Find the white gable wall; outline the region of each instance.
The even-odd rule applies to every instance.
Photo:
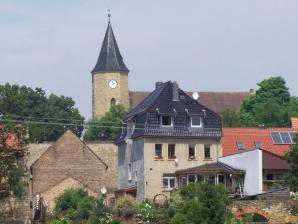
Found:
[[[262,150],[256,149],[257,150],[253,150],[223,157],[219,158],[219,161],[238,169],[241,169],[246,171],[245,175],[244,184],[244,191],[246,195],[252,195],[262,193],[263,189],[262,182],[263,177],[262,176]]]

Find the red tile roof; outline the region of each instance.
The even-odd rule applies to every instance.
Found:
[[[292,117],[291,120],[292,128],[298,128],[298,117]]]
[[[240,109],[240,106],[243,101],[252,93],[248,92],[197,92],[199,93],[199,97],[198,101],[205,106],[209,108],[217,113],[221,113],[228,110],[232,111],[236,111]],[[145,97],[149,95],[150,92],[138,91],[129,91],[130,101],[131,105],[133,108],[139,104]],[[188,92],[187,94],[191,96],[193,92]]]
[[[290,144],[273,144],[271,137],[271,131],[283,131],[298,132],[298,128],[270,128],[266,129],[252,128],[223,128],[223,136],[221,142],[223,149],[223,156],[234,154],[239,152],[237,147],[236,142],[240,142],[244,143],[245,149],[250,150],[255,149],[255,142],[261,142],[263,149],[274,154],[279,156],[283,156],[290,150],[291,146]]]

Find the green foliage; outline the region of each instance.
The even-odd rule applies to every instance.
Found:
[[[174,217],[170,222],[172,224],[187,224],[192,223],[217,224],[221,224],[226,222],[231,219],[231,213],[227,207],[230,203],[227,194],[223,185],[213,185],[206,183],[193,183],[184,188],[180,190],[180,194],[182,201],[179,207],[178,206],[178,211]]]
[[[121,126],[121,120],[127,113],[127,111],[123,105],[117,104],[119,105],[112,106],[110,109],[103,117],[99,118],[95,118],[88,121],[87,125],[87,129],[84,135],[84,140],[90,141],[101,140],[115,140],[117,137],[119,133]]]
[[[26,127],[6,122],[2,122],[0,121],[0,184],[7,185],[9,190],[13,192],[15,196],[20,197],[24,195],[25,191],[25,187],[27,184],[25,181],[26,172],[22,163],[23,158],[27,151],[28,140],[26,136]]]
[[[290,165],[290,170],[285,174],[284,178],[286,183],[290,188],[292,191],[297,192],[298,190],[298,139],[296,136],[294,140],[295,142],[295,143],[292,147],[292,148],[285,156],[285,158]]]
[[[106,224],[115,223],[113,220],[112,209],[104,205],[104,203],[102,199],[99,200],[92,196],[89,196],[85,190],[81,189],[68,189],[61,194],[56,200],[55,214],[56,218],[50,223],[56,223],[61,224],[75,223]]]
[[[298,116],[298,101],[297,97],[291,97],[288,88],[285,81],[282,77],[272,77],[262,81],[258,84],[259,88],[254,95],[252,95],[242,103],[241,108],[239,112],[228,111],[224,113],[223,118],[223,123],[224,127],[255,127],[258,125],[265,125],[265,127],[286,127],[290,126],[290,120],[291,116]]]
[[[160,216],[160,214],[158,210],[153,207],[152,206],[151,204],[145,201],[136,206],[137,210],[137,214],[136,216],[138,219],[140,224],[151,223],[156,223],[156,222]]]
[[[83,128],[81,125],[84,119],[80,114],[77,108],[74,107],[75,102],[71,98],[52,94],[47,97],[44,90],[40,88],[32,89],[28,87],[15,85],[6,84],[4,85],[0,85],[0,113],[4,114],[4,118],[7,120],[18,120],[22,121],[24,120],[29,121],[28,126],[30,141],[32,142],[55,141],[66,129],[70,129],[80,137]],[[64,123],[64,126],[60,124],[59,125],[34,123],[35,122],[41,122]],[[66,125],[72,123],[79,124],[77,125]]]

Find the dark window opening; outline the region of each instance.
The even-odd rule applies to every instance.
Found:
[[[262,148],[262,143],[260,142],[255,142],[255,148],[258,149],[262,149],[263,147]]]
[[[114,98],[112,98],[110,104],[111,106],[115,106],[116,104],[116,99]]]
[[[162,158],[162,144],[155,144],[155,157],[158,158]]]
[[[204,147],[204,154],[205,158],[208,158],[206,159],[211,158],[210,151],[211,146],[209,144],[205,144]]]
[[[189,145],[189,159],[194,159],[195,157],[195,145]]]
[[[162,126],[172,126],[172,117],[170,116],[161,116],[161,122]]]
[[[169,144],[168,147],[168,159],[175,159],[176,158],[175,153],[175,144]]]
[[[236,143],[238,150],[244,150],[245,148],[245,146],[243,142],[238,142]]]
[[[266,176],[266,180],[274,180],[274,175],[271,173],[267,173]]]

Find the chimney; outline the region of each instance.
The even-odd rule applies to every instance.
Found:
[[[163,83],[161,82],[156,82],[155,85],[155,90],[157,90],[161,87]]]
[[[173,84],[173,101],[179,101],[179,89],[178,85],[176,81],[174,81]]]
[[[249,89],[249,92],[251,95],[255,94],[255,89],[251,89],[253,88]]]
[[[291,117],[291,128],[297,129],[298,127],[298,117]]]

